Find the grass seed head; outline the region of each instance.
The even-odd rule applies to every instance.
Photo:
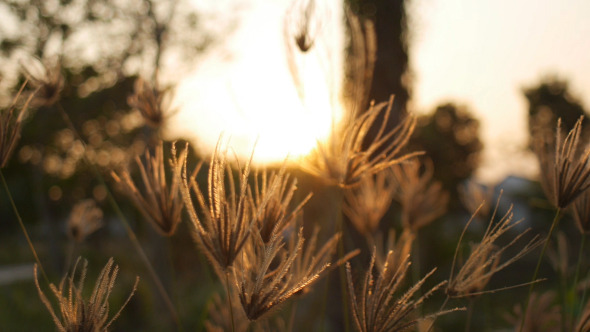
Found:
[[[224,138],[220,138],[217,144],[209,166],[207,192],[203,193],[196,180],[196,170],[191,176],[187,177],[186,157],[188,152],[188,148],[184,149],[179,158],[175,158],[173,162],[181,176],[181,193],[191,221],[194,228],[194,237],[200,247],[218,271],[225,273],[231,267],[243,248],[251,232],[252,225],[255,221],[255,207],[248,181],[250,170],[251,158],[246,164],[244,168],[239,168],[239,187],[235,182],[232,174],[232,170],[227,160],[227,147],[222,147]],[[195,207],[193,195],[196,196],[196,201],[203,215],[199,216]]]
[[[572,205],[572,213],[576,222],[576,225],[582,234],[590,234],[590,190],[586,190],[585,192],[575,199]]]
[[[31,56],[21,59],[20,64],[21,69],[24,75],[35,91],[32,103],[33,107],[49,107],[56,103],[61,97],[61,93],[64,87],[64,79],[61,72],[61,65],[59,60],[48,60],[42,61],[39,59]]]
[[[110,325],[116,320],[135,292],[140,277],[137,277],[131,293],[119,310],[109,319],[109,312],[110,306],[108,300],[114,286],[118,272],[118,266],[114,265],[114,261],[111,257],[102,270],[96,282],[90,298],[86,298],[82,295],[87,271],[87,261],[83,260],[81,273],[79,271],[77,283],[75,280],[81,258],[78,258],[74,266],[70,275],[64,276],[59,285],[49,284],[51,291],[58,300],[58,308],[60,312],[60,316],[57,315],[51,303],[42,291],[37,278],[37,267],[35,264],[34,279],[40,298],[50,313],[57,328],[60,332],[102,332],[107,331]]]
[[[303,229],[300,228],[296,237],[291,237],[289,243],[286,243],[282,235],[277,235],[268,243],[264,243],[259,234],[253,234],[242,258],[238,260],[238,266],[233,270],[241,304],[249,320],[253,321],[258,319],[290,298],[302,292],[319,278],[329,265],[329,262],[314,269],[307,267],[295,269],[300,263],[296,263],[298,256],[302,255],[304,241],[302,234]],[[303,256],[310,257],[308,253]],[[310,260],[310,264],[316,262]]]
[[[135,184],[128,169],[122,170],[119,174],[112,172],[113,179],[117,182],[124,192],[133,202],[144,218],[161,234],[167,236],[172,236],[182,219],[181,213],[184,204],[180,192],[180,168],[173,167],[173,174],[170,181],[166,179],[166,170],[163,149],[163,142],[160,142],[156,147],[154,155],[147,151],[143,162],[138,156],[135,160],[140,173],[143,184],[143,190],[139,190]],[[173,155],[177,155],[173,146],[172,151]],[[183,161],[184,156],[181,156],[179,162]]]
[[[513,221],[513,217],[512,206],[498,222],[494,223],[494,219],[496,214],[500,198],[495,208],[487,228],[480,242],[471,246],[471,251],[467,259],[456,274],[454,268],[463,236],[477,213],[477,210],[466,225],[461,235],[456,249],[451,268],[451,273],[446,292],[449,297],[470,297],[477,296],[485,292],[494,292],[502,289],[487,291],[484,290],[492,276],[496,273],[510,265],[539,246],[543,243],[538,236],[533,237],[518,253],[502,262],[501,257],[506,250],[511,247],[521,238],[530,231],[530,228],[518,234],[507,244],[503,246],[496,244],[497,240],[502,236],[522,222],[524,220]],[[510,286],[504,289],[514,287]]]
[[[393,184],[393,173],[389,168],[374,175],[369,175],[364,177],[357,186],[344,189],[344,200],[343,211],[357,231],[362,235],[369,236],[376,232],[379,226],[380,221],[388,210],[392,202],[395,188]]]
[[[73,207],[67,222],[67,235],[73,240],[79,243],[83,242],[85,238],[99,229],[104,225],[103,220],[103,213],[101,209],[96,206],[96,202],[90,198],[79,202]]]
[[[138,111],[148,125],[154,128],[160,128],[164,123],[169,113],[169,106],[166,102],[170,101],[166,98],[169,90],[160,90],[157,86],[153,86],[145,80],[141,78],[137,78],[134,84],[134,93],[128,97],[127,102],[130,107]]]
[[[541,294],[532,292],[525,318],[523,315],[522,304],[515,305],[512,313],[505,316],[506,320],[514,326],[516,331],[528,332],[547,331],[556,332],[561,330],[562,312],[557,300],[557,294],[553,291],[549,291]],[[567,321],[566,326],[572,326]],[[524,318],[524,325],[522,322]]]
[[[21,134],[21,129],[23,120],[28,107],[35,94],[30,94],[22,105],[18,104],[23,95],[23,91],[27,83],[26,81],[21,87],[14,98],[12,104],[7,108],[9,109],[0,110],[0,168],[4,168],[10,159],[13,151],[17,144]]]
[[[264,242],[267,243],[277,234],[279,234],[292,224],[297,216],[302,212],[303,207],[311,197],[311,194],[307,195],[296,207],[290,210],[290,204],[297,187],[297,179],[291,179],[288,173],[287,175],[285,164],[278,172],[267,173],[265,170],[260,175],[256,173],[255,180],[255,184],[252,190],[254,193],[254,202],[257,213],[255,214],[256,226]]]
[[[561,208],[565,208],[590,187],[590,149],[586,149],[585,153],[580,154],[580,150],[583,148],[580,144],[580,139],[583,117],[580,117],[572,129],[564,138],[561,132],[561,119],[558,120],[555,141],[552,141],[546,137],[538,137],[534,145],[534,149],[540,164],[541,184],[548,198],[554,206]]]
[[[304,168],[310,173],[341,187],[348,187],[356,185],[366,176],[370,176],[422,153],[412,153],[406,154],[402,153],[415,127],[416,121],[415,116],[408,116],[396,127],[389,131],[385,131],[393,104],[393,97],[389,102],[371,106],[369,110],[357,117],[354,113],[348,116],[341,128],[335,128],[327,142],[320,142]],[[369,133],[381,113],[384,117],[376,135],[367,143]]]
[[[398,267],[391,267],[386,264],[376,272],[377,278],[374,277],[375,255],[374,250],[369,266],[361,283],[356,288],[353,279],[350,264],[346,264],[349,299],[351,303],[351,314],[357,330],[361,332],[388,331],[404,331],[414,327],[423,319],[444,314],[450,311],[439,312],[423,317],[418,317],[420,307],[427,298],[447,282],[443,281],[421,295],[416,295],[427,279],[433,274],[436,269],[431,270],[426,276],[402,293],[401,289],[410,264],[408,255],[407,255]],[[394,254],[389,251],[388,256]],[[393,272],[389,272],[390,267]]]
[[[448,193],[443,190],[440,182],[432,180],[433,176],[433,167],[431,163],[425,164],[425,171],[421,172],[421,164],[416,160],[411,160],[399,164],[392,167],[394,174],[394,199],[399,202],[402,208],[402,224],[405,229],[409,229],[415,232],[421,228],[427,225],[445,213],[449,199]]]

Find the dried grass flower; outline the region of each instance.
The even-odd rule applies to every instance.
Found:
[[[469,180],[466,184],[459,186],[458,191],[460,200],[465,208],[471,213],[477,210],[477,216],[483,219],[487,219],[492,210],[492,203],[495,190],[493,186],[485,186]]]
[[[37,278],[37,267],[35,264],[34,279],[40,298],[49,311],[58,330],[62,332],[99,332],[107,331],[110,325],[116,320],[135,292],[139,281],[139,277],[137,277],[131,293],[118,311],[109,319],[108,319],[110,306],[108,300],[114,286],[118,272],[118,266],[114,265],[114,261],[111,257],[99,275],[91,295],[89,299],[85,299],[82,294],[87,270],[87,261],[83,259],[82,270],[78,273],[77,271],[81,259],[78,258],[72,270],[71,275],[67,275],[63,278],[58,287],[53,284],[48,285],[58,301],[58,307],[60,312],[61,320],[56,314],[51,303],[42,291]],[[79,281],[75,282],[76,273]]]
[[[238,300],[236,299],[231,301],[231,303],[227,303],[227,298],[223,299],[217,292],[213,296],[212,301],[207,305],[208,318],[205,322],[205,329],[209,332],[217,332],[232,331],[232,319],[233,321],[235,331],[247,331],[250,322],[242,311]],[[233,311],[228,307],[233,305]]]
[[[20,88],[8,109],[0,111],[0,168],[4,168],[9,160],[21,134],[21,127],[26,111],[34,96],[34,93],[28,96],[23,105],[19,105],[19,101],[23,93],[23,91],[27,83],[25,82]]]
[[[401,163],[393,167],[395,183],[394,199],[399,202],[402,208],[402,226],[415,232],[427,225],[445,213],[449,199],[448,193],[444,191],[440,182],[433,180],[434,169],[431,163],[424,164],[424,172],[421,171],[421,163],[415,160]]]
[[[336,247],[339,235],[333,237],[316,253],[318,229],[315,230],[308,245],[304,248],[303,244],[302,227],[295,235],[294,224],[309,196],[305,197],[297,206],[290,208],[290,204],[296,189],[296,180],[289,181],[284,165],[278,173],[263,172],[261,182],[257,178],[255,182],[253,205],[256,212],[254,216],[255,222],[251,230],[251,235],[240,256],[233,270],[241,304],[249,320],[257,320],[282,303],[296,294],[304,293],[310,284],[317,280],[330,265],[329,261]]]
[[[568,240],[564,232],[560,231],[557,235],[557,246],[553,248],[551,246],[547,252],[547,257],[553,269],[561,275],[566,280],[569,273],[569,265],[568,244]]]
[[[364,176],[369,176],[422,153],[413,153],[403,154],[402,150],[406,145],[415,127],[416,121],[415,116],[408,116],[400,124],[390,131],[385,130],[392,110],[393,98],[386,102],[370,106],[369,110],[357,117],[356,114],[349,114],[340,128],[334,128],[327,142],[320,142],[312,154],[308,163],[303,168],[312,174],[342,187],[348,187],[358,184]],[[369,133],[379,117],[382,122],[375,136],[369,140]]]
[[[127,102],[130,107],[139,111],[141,115],[148,125],[154,128],[158,128],[162,126],[166,118],[169,106],[166,99],[168,90],[162,90],[157,87],[152,85],[140,77],[136,79],[134,86],[134,93],[128,97]]]
[[[233,314],[235,322],[234,329],[236,331],[269,332],[280,331],[288,331],[287,325],[282,317],[276,316],[271,318],[258,321],[255,325],[251,324],[241,309],[239,300],[233,301],[232,298]],[[229,304],[216,293],[213,296],[212,302],[210,302],[207,309],[209,316],[208,320],[204,324],[207,332],[224,332],[232,330],[231,322],[232,314],[229,309]]]
[[[471,297],[486,293],[497,291],[530,284],[530,283],[502,288],[501,289],[484,291],[484,290],[492,276],[521,258],[539,246],[544,242],[540,240],[538,235],[529,240],[526,244],[520,251],[510,258],[502,262],[501,259],[502,254],[530,231],[530,228],[527,229],[515,236],[508,244],[501,246],[496,243],[500,237],[521,223],[523,219],[513,221],[512,205],[506,213],[499,221],[494,223],[494,219],[496,215],[500,199],[499,198],[487,228],[482,238],[481,242],[471,245],[471,252],[468,257],[456,274],[455,269],[461,243],[467,229],[477,213],[477,211],[473,214],[463,230],[459,239],[452,263],[448,286],[446,291],[448,296],[454,298],[467,297]]]
[[[371,235],[377,231],[381,220],[388,210],[392,202],[395,188],[393,184],[393,173],[389,168],[374,175],[365,176],[358,185],[344,190],[344,200],[343,211],[357,231],[361,234],[367,236]]]
[[[583,117],[581,117],[564,139],[561,132],[561,119],[558,120],[555,141],[552,141],[546,137],[542,136],[537,139],[534,143],[534,149],[540,164],[541,184],[548,198],[554,206],[561,208],[565,208],[590,187],[590,149],[586,149],[585,153],[581,154],[580,139]]]
[[[128,169],[120,171],[119,174],[112,172],[111,174],[113,178],[122,189],[125,194],[129,197],[145,219],[161,234],[167,236],[172,236],[182,219],[181,213],[184,205],[180,191],[180,169],[175,166],[170,181],[166,177],[166,170],[163,149],[163,141],[156,146],[153,157],[148,149],[145,153],[144,163],[137,155],[135,160],[141,175],[143,186],[143,190],[138,189],[134,182]],[[177,155],[173,144],[172,151],[173,155]],[[183,162],[184,156],[181,156],[179,162]]]
[[[417,317],[418,309],[429,296],[446,284],[446,280],[437,284],[432,288],[421,295],[416,295],[427,279],[434,273],[436,269],[432,270],[423,278],[403,293],[400,292],[404,280],[410,265],[409,256],[405,257],[402,263],[396,269],[386,264],[377,271],[377,280],[374,279],[375,251],[374,251],[364,278],[357,289],[354,284],[350,264],[346,264],[349,299],[351,303],[351,314],[357,330],[363,332],[386,331],[404,331],[416,326],[423,319],[434,317],[456,310],[442,311],[422,317]],[[390,268],[394,269],[393,273],[388,272]],[[394,254],[389,251],[388,256]]]
[[[32,104],[36,107],[48,107],[53,105],[60,99],[62,91],[64,87],[64,79],[61,72],[61,65],[59,60],[49,60],[47,59],[43,61],[35,57],[32,56],[21,59],[20,64],[21,69],[24,75],[31,84],[32,87],[36,90],[35,97]]]
[[[515,305],[512,314],[505,316],[506,320],[515,327],[515,331],[530,332],[544,331],[551,332],[555,332],[562,331],[562,326],[561,322],[562,318],[562,312],[557,301],[557,294],[553,291],[549,291],[542,294],[536,293],[531,294],[530,304],[526,312],[526,314],[523,318],[522,304]]]
[[[398,238],[394,229],[390,229],[386,240],[382,240],[382,236],[377,236],[376,242],[374,241],[376,249],[376,265],[380,271],[384,270],[386,265],[388,268],[384,277],[387,279],[391,278],[393,273],[403,264],[406,258],[411,255],[412,245],[417,237],[415,233],[405,229]]]
[[[357,249],[343,255],[336,262],[331,263],[332,258],[336,252],[337,246],[341,238],[340,233],[334,235],[324,243],[322,247],[318,250],[318,239],[320,226],[314,228],[313,232],[309,239],[303,247],[302,251],[296,258],[293,264],[292,272],[294,280],[301,280],[315,273],[315,271],[321,271],[322,275],[328,273],[330,269],[335,269],[359,254],[361,250]],[[296,294],[305,294],[310,291],[311,287],[306,287]]]
[[[217,143],[209,168],[207,199],[193,176],[187,177],[186,163],[187,147],[181,154],[180,160],[173,155],[175,166],[182,176],[181,191],[183,199],[195,231],[195,239],[214,266],[224,272],[228,272],[249,237],[252,225],[255,221],[254,203],[249,189],[248,180],[250,169],[251,159],[247,161],[243,169],[239,167],[239,188],[236,184],[232,175],[232,170],[227,160],[227,147],[222,150],[222,138]],[[203,215],[199,217],[193,203],[192,190]]]
[[[286,227],[290,225],[301,212],[303,207],[312,195],[308,194],[296,207],[290,210],[290,204],[297,187],[297,179],[291,179],[290,175],[286,173],[286,169],[284,165],[279,171],[270,173],[263,171],[261,175],[255,173],[255,184],[252,190],[254,193],[254,203],[258,208],[255,216],[256,226],[264,243],[268,243],[276,234],[280,234]]]
[[[323,25],[322,17],[321,16],[315,0],[295,0],[292,3],[286,14],[284,22],[283,31],[286,44],[289,51],[293,51],[291,45],[293,41],[300,51],[304,53],[310,50],[313,46]]]
[[[590,234],[590,190],[586,190],[585,192],[575,199],[572,205],[572,213],[574,218],[576,222],[576,226],[582,234]]]
[[[348,5],[345,9],[346,27],[349,31],[350,41],[349,51],[346,60],[347,65],[343,90],[345,92],[343,97],[346,108],[354,114],[366,108],[368,104],[368,100],[372,84],[375,64],[377,57],[377,38],[373,21],[359,17]]]
[[[92,199],[89,199],[81,201],[74,206],[67,221],[67,236],[78,243],[83,242],[85,238],[99,229],[104,225],[103,220],[103,211],[97,207],[96,202]]]
[[[290,298],[300,293],[318,279],[331,263],[318,264],[319,260],[315,260],[308,254],[304,254],[304,258],[295,264],[298,256],[302,255],[303,245],[303,228],[300,228],[297,235],[287,244],[282,234],[275,234],[269,243],[264,243],[258,231],[251,236],[249,245],[238,260],[238,264],[234,269],[234,273],[241,304],[249,320],[253,321],[258,319]],[[323,251],[329,251],[333,246],[328,246],[321,250],[319,257],[324,257]],[[302,261],[306,261],[310,266],[301,266]]]

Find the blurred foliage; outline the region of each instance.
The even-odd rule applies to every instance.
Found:
[[[8,167],[2,170],[52,281],[56,283],[67,269],[69,257],[79,253],[90,260],[90,279],[96,278],[96,266],[102,266],[111,255],[121,267],[121,276],[113,296],[114,303],[121,302],[137,274],[142,278],[137,294],[114,326],[114,330],[171,330],[173,325],[159,295],[113,210],[106,202],[108,193],[94,172],[95,167],[109,182],[109,171],[124,166],[154,143],[159,133],[145,124],[138,112],[130,110],[127,100],[138,77],[166,86],[166,77],[190,67],[196,55],[211,45],[232,23],[211,30],[203,22],[208,20],[191,7],[187,0],[7,0],[0,4],[0,13],[7,18],[0,26],[0,104],[6,104],[23,78],[18,68],[22,57],[33,56],[60,70],[65,82],[57,103],[31,110],[18,147]],[[207,306],[222,287],[191,239],[189,224],[181,223],[173,240],[161,238],[141,217],[128,200],[116,198],[123,213],[127,217],[171,296],[187,330],[202,330]],[[449,103],[438,107],[432,114],[420,117],[412,142],[411,150],[423,150],[434,163],[434,178],[457,200],[457,185],[472,176],[477,167],[483,146],[479,136],[479,123],[467,108]],[[374,20],[378,43],[377,61],[369,98],[383,102],[395,93],[394,114],[404,114],[410,91],[407,59],[408,39],[405,0],[348,0],[354,12]],[[432,267],[439,266],[438,280],[447,276],[458,236],[469,216],[458,210],[456,201],[447,214],[422,230],[412,257],[414,261],[413,279]],[[50,317],[39,300],[31,280],[0,285],[0,320],[7,331],[34,330],[50,324]],[[283,313],[301,318],[300,329],[342,329],[340,307],[326,302],[339,303],[341,294],[337,272],[318,285],[318,291],[302,300],[302,305],[286,304]],[[570,94],[564,81],[544,81],[539,86],[525,90],[532,116],[546,116],[548,109],[553,119],[560,113],[567,127],[585,111]],[[306,207],[305,222],[321,226],[324,232],[333,234],[340,215],[341,194],[337,188],[323,186],[314,179],[296,174],[300,181],[297,199],[313,190],[315,196]],[[32,261],[5,192],[0,189],[0,261],[3,266]],[[105,226],[78,245],[68,241],[64,225],[70,209],[76,202],[93,197],[105,213]],[[519,289],[491,298],[507,305],[497,306],[484,302],[478,305],[486,309],[475,313],[474,326],[506,327],[504,323],[488,319],[505,313],[527,290]],[[507,271],[492,281],[493,288],[506,287],[506,280],[525,280],[537,257],[531,257],[519,268]],[[346,249],[363,248],[355,263],[366,261],[371,249],[359,235],[347,228],[344,235]],[[527,215],[542,232],[551,216],[547,209],[535,207]],[[381,229],[402,228],[397,212],[401,207],[394,205],[381,222]],[[541,200],[538,188],[528,188],[517,201],[517,210]],[[463,314],[441,317],[441,326],[453,326],[447,330],[463,328]],[[485,229],[487,220],[476,220],[465,239],[477,240]],[[437,293],[439,303],[430,304],[425,312],[435,311],[442,299]],[[206,172],[200,172],[199,183],[206,183]],[[572,237],[573,223],[563,222]],[[545,265],[543,275],[556,275]],[[67,124],[68,118],[72,121],[75,131]]]
[[[106,174],[112,169],[124,166],[144,150],[159,133],[145,127],[140,115],[128,106],[126,100],[133,91],[133,83],[137,77],[144,77],[156,85],[166,85],[171,76],[194,65],[195,54],[202,52],[213,43],[215,34],[230,28],[222,24],[213,31],[207,25],[212,18],[203,18],[189,0],[168,0],[164,1],[142,0],[119,1],[113,0],[75,0],[69,1],[9,0],[0,4],[0,11],[5,19],[0,25],[3,46],[0,56],[0,105],[9,102],[16,88],[24,80],[23,71],[34,77],[46,75],[48,71],[57,71],[63,78],[63,87],[55,103],[47,103],[29,112],[29,119],[23,128],[22,139],[5,173],[11,182],[20,182],[19,187],[34,188],[34,198],[14,192],[17,203],[36,202],[35,209],[26,210],[26,220],[59,220],[69,213],[66,208],[87,197],[93,197],[100,202],[107,198],[105,188],[97,181],[92,169],[96,166]],[[1,206],[0,211],[11,216],[7,206]],[[13,227],[14,223],[6,223],[0,227]],[[69,117],[75,129],[68,125]]]
[[[407,1],[401,0],[346,0],[352,11],[363,19],[368,19],[374,21],[375,32],[377,41],[375,66],[368,100],[379,102],[387,101],[391,95],[395,95],[393,111],[397,116],[391,119],[392,124],[397,124],[401,115],[405,114],[408,100],[410,96],[411,81],[409,80],[408,61],[408,48],[409,42],[408,23],[405,5]]]
[[[475,118],[467,107],[457,105],[452,103],[439,105],[432,114],[420,116],[416,130],[411,140],[412,150],[423,150],[427,157],[431,159],[434,165],[434,178],[443,183],[443,188],[449,192],[453,208],[457,208],[458,198],[458,185],[472,176],[479,165],[480,155],[483,148],[483,144],[480,138],[479,121]]]
[[[79,97],[84,97],[95,91],[111,86],[124,77],[137,76],[152,77],[158,71],[187,69],[182,67],[174,68],[170,66],[190,65],[189,60],[213,42],[212,31],[208,31],[200,16],[187,0],[167,0],[163,1],[143,0],[118,1],[112,0],[73,0],[69,1],[47,0],[8,0],[0,5],[0,10],[5,18],[0,25],[0,33],[3,37],[0,58],[0,74],[3,78],[1,87],[5,89],[16,86],[18,79],[17,63],[27,54],[42,59],[57,58],[67,82],[71,82],[71,92]],[[172,56],[181,61],[170,62]]]
[[[576,121],[582,116],[584,117],[582,128],[583,132],[582,137],[587,140],[590,136],[589,116],[578,98],[571,94],[569,85],[567,81],[554,76],[550,76],[540,80],[538,84],[524,89],[523,92],[528,102],[528,124],[530,139],[533,140],[536,135],[555,135],[557,119],[561,118],[563,131],[568,132],[572,129]]]
[[[12,99],[17,87],[27,78],[29,92],[36,88],[31,79],[42,79],[54,72],[64,85],[54,90],[38,92],[35,96],[52,97],[36,104],[27,114],[20,141],[7,167],[2,170],[13,197],[52,282],[59,282],[73,255],[80,254],[89,259],[92,278],[92,266],[102,266],[111,255],[121,267],[121,290],[138,274],[142,279],[137,294],[121,319],[115,323],[123,330],[154,328],[167,331],[171,323],[168,318],[153,316],[153,311],[162,311],[161,299],[137,254],[133,251],[112,207],[107,203],[108,192],[97,173],[111,186],[109,171],[125,166],[154,142],[160,133],[155,129],[148,128],[138,112],[126,103],[133,90],[134,82],[139,76],[165,91],[178,73],[194,68],[196,56],[220,39],[219,35],[231,28],[231,19],[213,26],[216,17],[202,15],[189,0],[68,0],[7,0],[0,3],[0,105],[3,109]],[[166,271],[183,270],[182,278],[174,279],[175,290],[192,295],[188,304],[181,303],[181,310],[202,311],[216,285],[196,289],[191,285],[195,279],[211,281],[192,268],[194,259],[199,257],[187,229],[175,242],[170,254],[158,249],[163,242],[144,225],[129,201],[117,198],[120,207],[140,239],[151,242],[149,255],[169,289],[173,279]],[[50,322],[50,317],[29,281],[0,286],[3,294],[0,308],[11,308],[0,319],[3,329],[14,331],[34,330]],[[6,193],[0,193],[0,252],[7,253],[0,261],[3,266],[32,261],[19,227]],[[105,226],[79,245],[72,243],[66,235],[66,222],[72,206],[87,198],[94,198],[104,213]],[[196,327],[203,326],[199,315],[191,323]],[[9,315],[17,318],[15,322],[5,319]],[[114,294],[114,302],[120,301],[119,294]],[[191,255],[179,255],[190,249]]]

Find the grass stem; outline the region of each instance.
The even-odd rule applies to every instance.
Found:
[[[44,279],[48,285],[50,284],[49,280],[41,263],[36,250],[30,238],[26,228],[14,201],[6,181],[3,173],[0,168],[0,175],[4,189],[5,189],[13,210],[16,216],[19,223],[21,229],[32,252],[36,262],[40,269]]]
[[[342,210],[343,206],[343,193],[341,188],[337,187],[336,190],[334,204],[334,211],[336,234],[340,233],[341,237],[338,246],[338,259],[341,259],[344,255],[345,248],[344,247],[344,223]],[[348,302],[348,292],[345,265],[341,264],[339,268],[340,281],[342,302],[345,331],[350,332],[350,324]]]
[[[474,298],[470,298],[467,310],[467,314],[465,326],[465,332],[469,332],[470,330],[473,313],[474,302],[475,302]]]
[[[156,273],[140,243],[134,231],[133,231],[106,183],[102,175],[95,164],[91,162],[87,158],[85,153],[84,158],[99,182],[105,189],[108,200],[123,226],[132,244],[143,261],[147,268],[155,284],[157,289],[176,324],[179,331],[184,331],[178,315],[171,300],[160,279]],[[67,125],[81,143],[83,145],[84,151],[86,151],[87,145],[77,130],[64,108],[58,102],[57,107]]]
[[[448,295],[447,295],[444,301],[438,311],[438,312],[442,312],[444,309],[450,298]],[[432,318],[432,321],[426,331],[426,332],[430,332],[434,326],[435,322],[436,322],[437,316],[436,316]]]
[[[230,312],[230,315],[232,330],[230,331],[235,332],[235,327],[233,309],[231,298],[230,288],[229,277],[229,271],[225,271],[225,277],[226,291],[228,304]]]
[[[578,261],[576,266],[576,270],[573,283],[571,287],[571,292],[572,296],[574,305],[574,309],[577,309],[578,309],[576,304],[577,296],[576,297],[577,289],[577,285],[579,280],[579,276],[581,268],[582,262],[584,255],[584,250],[586,239],[586,235],[585,231],[582,235],[580,247],[578,255]],[[574,317],[582,310],[583,306],[583,302],[581,302],[579,311],[575,310],[573,312]]]
[[[561,210],[560,208],[557,208],[555,216],[553,220],[548,234],[544,244],[536,266],[531,282],[526,300],[523,309],[523,315],[519,331],[522,332],[523,330],[531,295],[532,295],[533,290],[536,283],[534,282],[537,278],[541,263],[543,259],[546,250],[550,241],[552,235],[558,223]]]

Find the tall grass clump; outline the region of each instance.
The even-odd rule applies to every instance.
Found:
[[[345,110],[341,119],[334,118],[332,131],[311,153],[295,162],[289,158],[278,165],[259,165],[254,161],[256,146],[244,160],[236,157],[227,134],[219,137],[211,155],[199,156],[187,142],[165,142],[163,131],[173,113],[167,88],[163,88],[156,69],[150,81],[137,74],[115,88],[123,101],[104,108],[129,108],[138,124],[120,143],[115,133],[123,126],[121,119],[102,119],[110,124],[105,136],[96,135],[99,120],[88,120],[70,99],[78,78],[62,74],[63,61],[29,58],[20,63],[25,81],[0,113],[0,180],[36,263],[27,274],[31,282],[10,281],[10,295],[27,286],[39,296],[38,306],[59,331],[103,331],[120,329],[159,330],[182,329],[216,331],[443,331],[516,328],[522,331],[589,331],[590,317],[587,290],[589,284],[586,239],[590,227],[590,152],[585,145],[581,117],[566,135],[559,120],[555,137],[535,136],[533,148],[540,165],[539,197],[544,192],[554,218],[549,228],[544,225],[538,197],[516,197],[517,202],[501,202],[502,187],[487,189],[475,182],[463,183],[457,198],[436,171],[441,165],[410,143],[421,122],[412,112],[396,114],[393,95],[387,100],[369,100],[377,43],[372,21],[359,19],[348,7],[344,14],[350,35],[346,76],[338,101]],[[27,155],[17,147],[28,121],[39,126],[37,115],[60,114],[61,134],[76,145],[80,180],[42,174],[43,164],[35,170],[34,189],[4,176],[14,160]],[[330,18],[322,15],[319,0],[295,0],[285,18],[283,33],[290,74],[303,102],[304,80],[297,59],[314,53],[324,40],[321,31]],[[36,229],[42,235],[32,240],[21,213],[33,219],[38,217],[12,198],[17,188],[48,221]],[[93,146],[105,140],[104,145],[133,145],[118,163],[101,163]],[[113,310],[118,295],[115,280],[148,273],[154,284],[140,284],[137,276],[129,295]],[[79,254],[94,262],[106,254],[109,258],[89,293],[85,287],[88,264]],[[61,190],[76,181],[93,188],[91,196],[84,188],[66,196]],[[518,217],[523,204],[535,208],[530,221]],[[52,199],[26,196],[33,190],[44,196],[45,186],[51,186]],[[554,273],[541,269],[547,251],[553,263]],[[527,275],[536,261],[532,280],[518,280],[525,270]],[[57,285],[48,281],[64,271],[68,271]],[[144,8],[157,21],[160,8]],[[52,250],[56,260],[37,255]],[[169,254],[167,264],[159,264],[162,253]]]

